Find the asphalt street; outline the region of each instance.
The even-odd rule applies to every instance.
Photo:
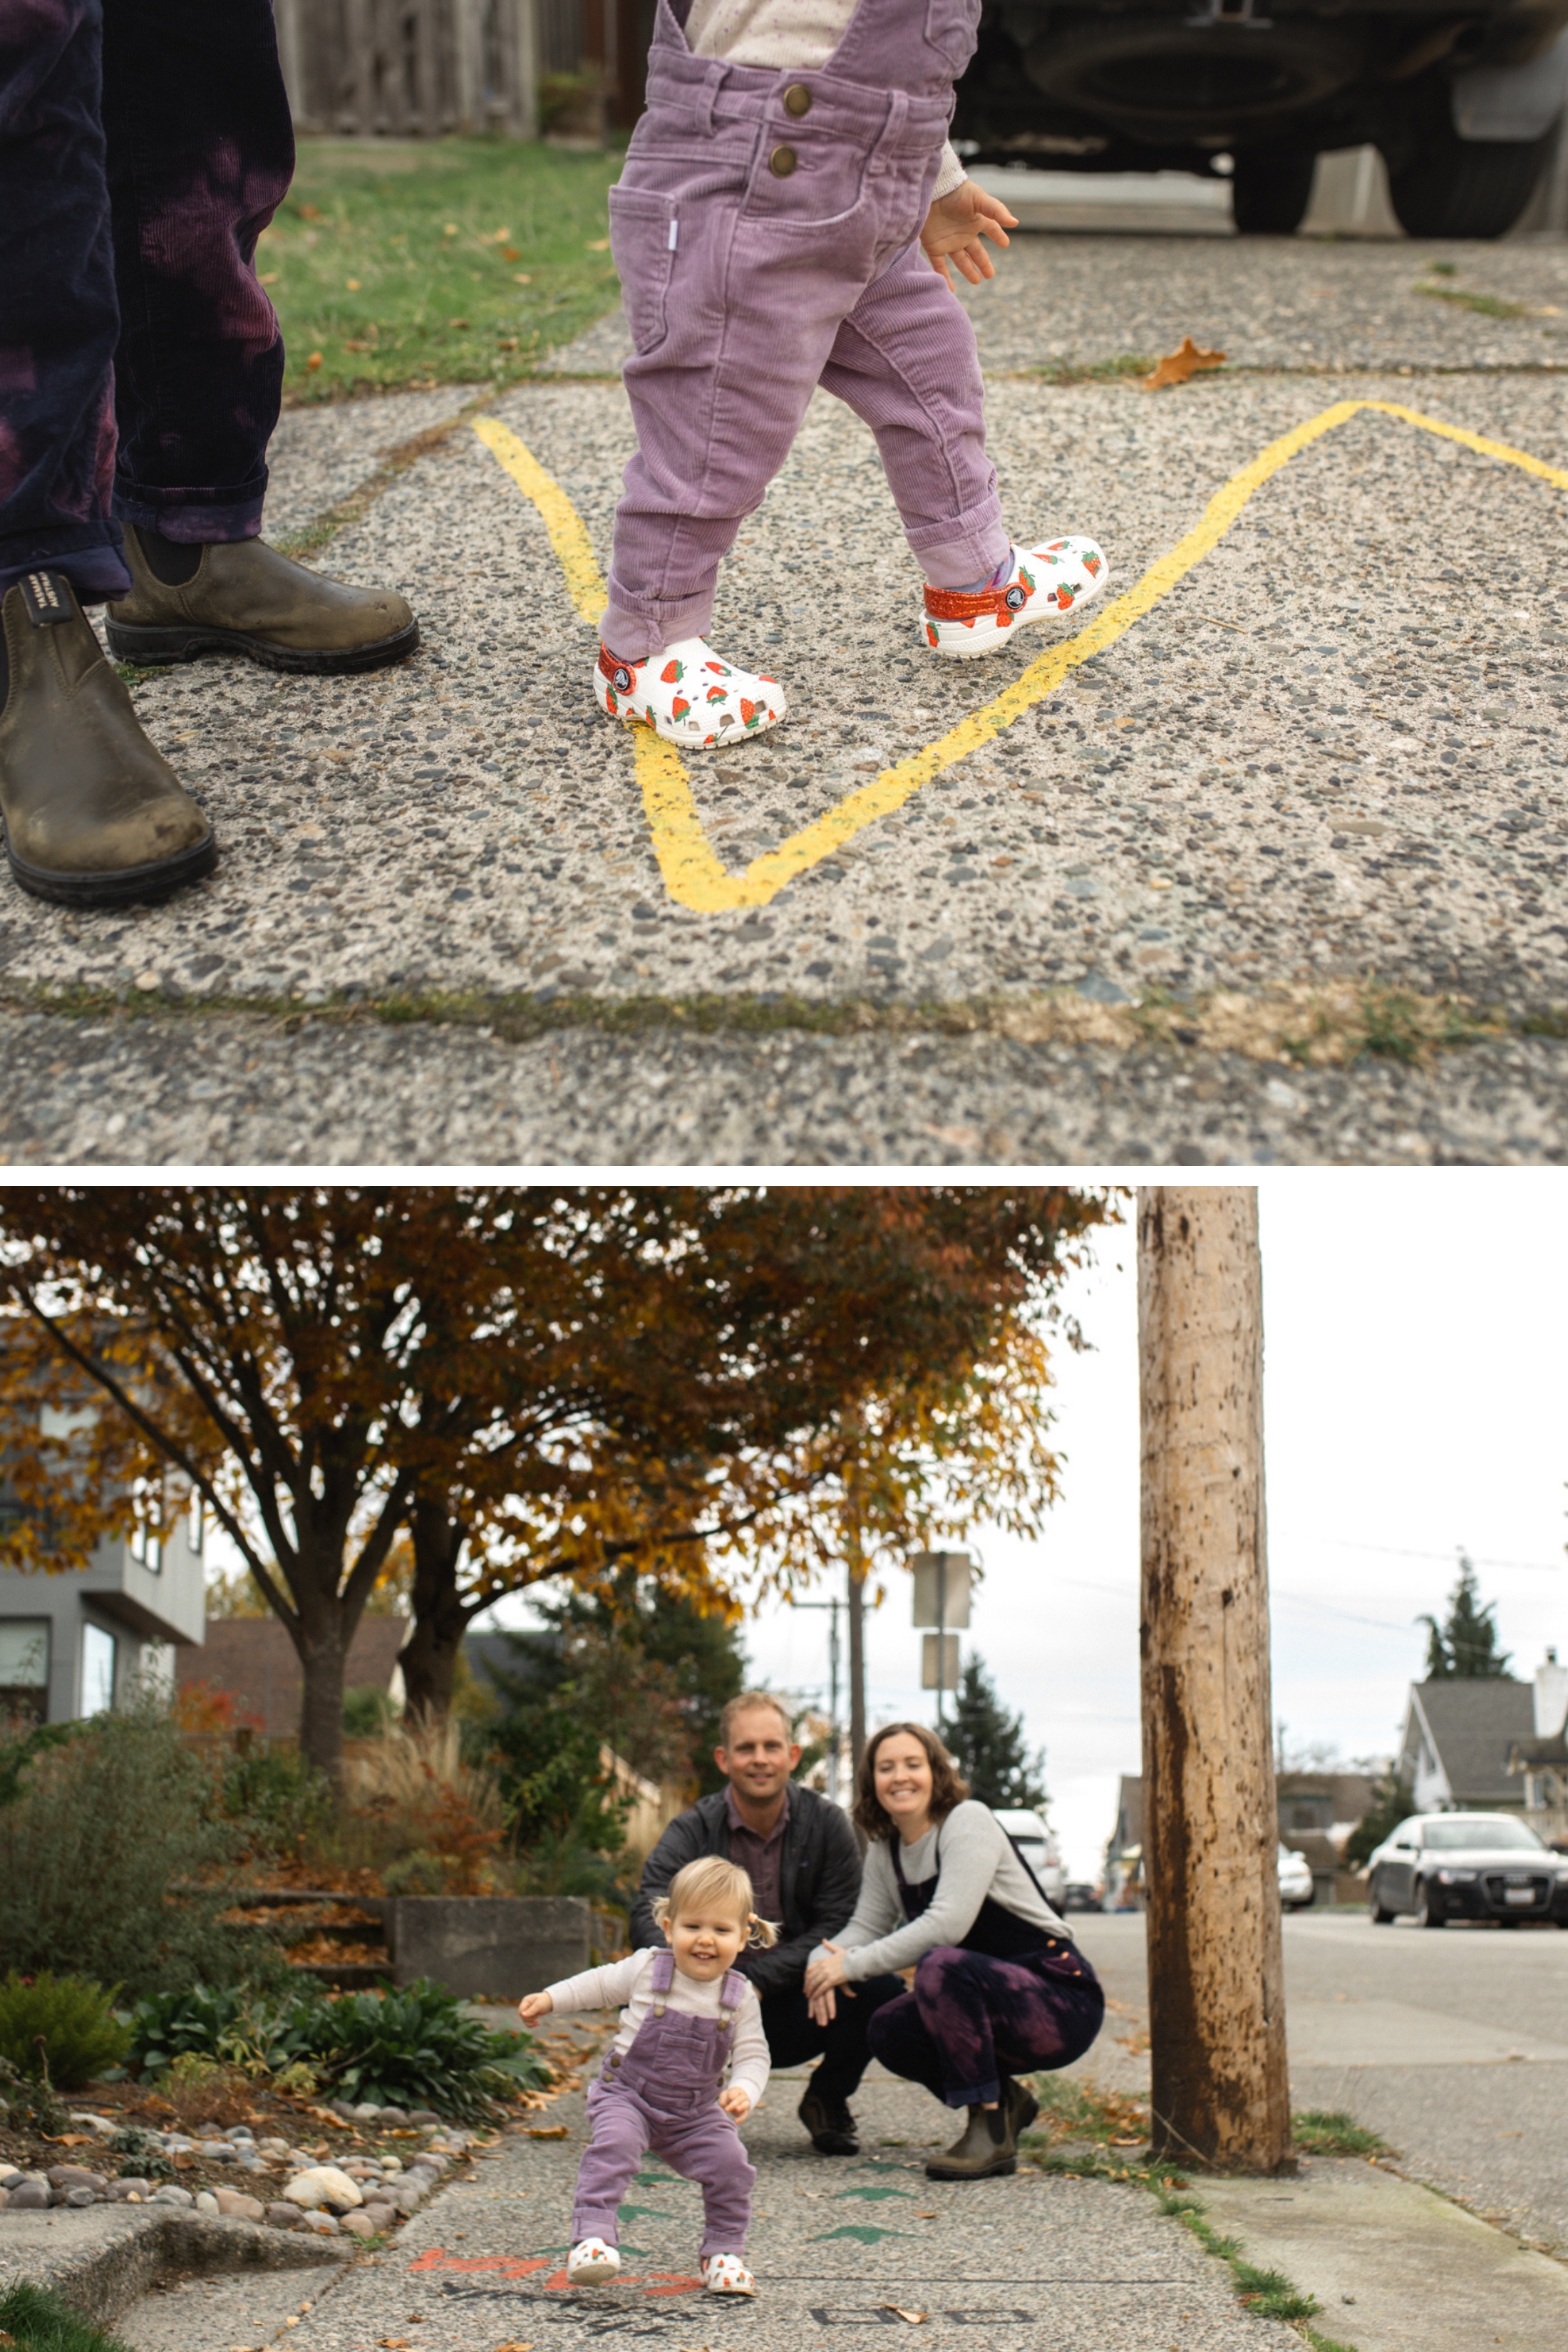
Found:
[[[1284,1922],[1288,2040],[1294,2107],[1346,2110],[1389,2141],[1403,2176],[1439,2189],[1531,2245],[1568,2258],[1568,1936],[1545,1927],[1506,1933],[1488,1926],[1455,1924],[1434,1935],[1405,1920],[1377,1928],[1359,1911],[1289,1915]],[[1075,1919],[1075,1931],[1120,2008],[1082,2069],[1118,2082],[1147,2084],[1147,1999],[1141,1914]]]
[[[369,680],[295,680],[216,658],[136,684],[145,723],[213,815],[226,855],[214,878],[163,907],[129,916],[69,914],[9,892],[0,903],[0,1053],[32,1077],[0,1108],[0,1157],[10,1163],[890,1163],[1559,1160],[1568,1150],[1565,762],[1568,244],[1462,246],[1050,235],[1018,236],[995,281],[973,296],[1005,513],[1021,541],[1088,530],[1106,547],[1112,578],[1084,614],[973,664],[939,664],[918,641],[919,587],[866,429],[825,395],[722,575],[714,643],[785,680],[792,718],[774,734],[683,763],[605,721],[591,700],[592,611],[630,433],[615,316],[555,359],[557,376],[487,401],[474,387],[289,415],[277,436],[268,530],[310,534],[324,569],[407,593],[426,630],[415,661]],[[1191,336],[1229,362],[1176,390],[1145,394],[1127,371]]]

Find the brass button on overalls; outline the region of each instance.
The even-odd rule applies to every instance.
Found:
[[[794,118],[802,118],[810,110],[813,101],[812,92],[807,86],[797,84],[790,87],[784,93],[783,103],[787,113]]]
[[[770,168],[773,174],[781,178],[788,177],[795,171],[797,164],[796,150],[786,144],[781,144],[773,151],[770,159]]]

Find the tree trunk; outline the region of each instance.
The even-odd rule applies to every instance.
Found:
[[[420,1500],[410,1516],[410,1532],[414,1559],[412,1629],[398,1660],[404,1673],[406,1720],[435,1725],[446,1722],[452,1706],[457,1664],[470,1615],[459,1596],[456,1577],[468,1530],[437,1503]]]
[[[341,1786],[343,1762],[343,1709],[347,1651],[353,1630],[343,1623],[344,1612],[327,1606],[310,1610],[306,1620],[292,1633],[303,1675],[300,1732],[300,1750],[310,1766],[326,1774],[336,1788]]]
[[[1155,2151],[1237,2171],[1275,2173],[1290,2166],[1271,1717],[1262,1442],[1262,1318],[1255,1188],[1141,1187],[1138,1204],[1142,1450],[1142,1858],[1145,1881]]]

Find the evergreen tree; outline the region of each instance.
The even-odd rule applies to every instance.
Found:
[[[1373,1853],[1414,1810],[1414,1793],[1410,1784],[1399,1779],[1395,1770],[1383,1775],[1375,1785],[1373,1805],[1356,1825],[1344,1844],[1342,1864],[1346,1870],[1357,1870],[1367,1862]]]
[[[1459,1579],[1449,1599],[1447,1614],[1441,1625],[1430,1613],[1416,1619],[1429,1629],[1426,1674],[1427,1679],[1466,1679],[1506,1676],[1511,1661],[1510,1654],[1500,1652],[1494,1619],[1496,1602],[1480,1605],[1473,1564],[1462,1552]]]
[[[1022,1716],[1011,1717],[1001,1704],[994,1685],[979,1657],[972,1652],[964,1665],[952,1711],[941,1727],[943,1740],[975,1798],[996,1809],[1039,1807],[1046,1803],[1043,1751],[1032,1754],[1026,1746]]]

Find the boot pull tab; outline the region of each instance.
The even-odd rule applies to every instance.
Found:
[[[27,617],[36,628],[68,623],[74,618],[75,607],[68,585],[63,575],[52,571],[38,571],[23,575],[19,583]]]

